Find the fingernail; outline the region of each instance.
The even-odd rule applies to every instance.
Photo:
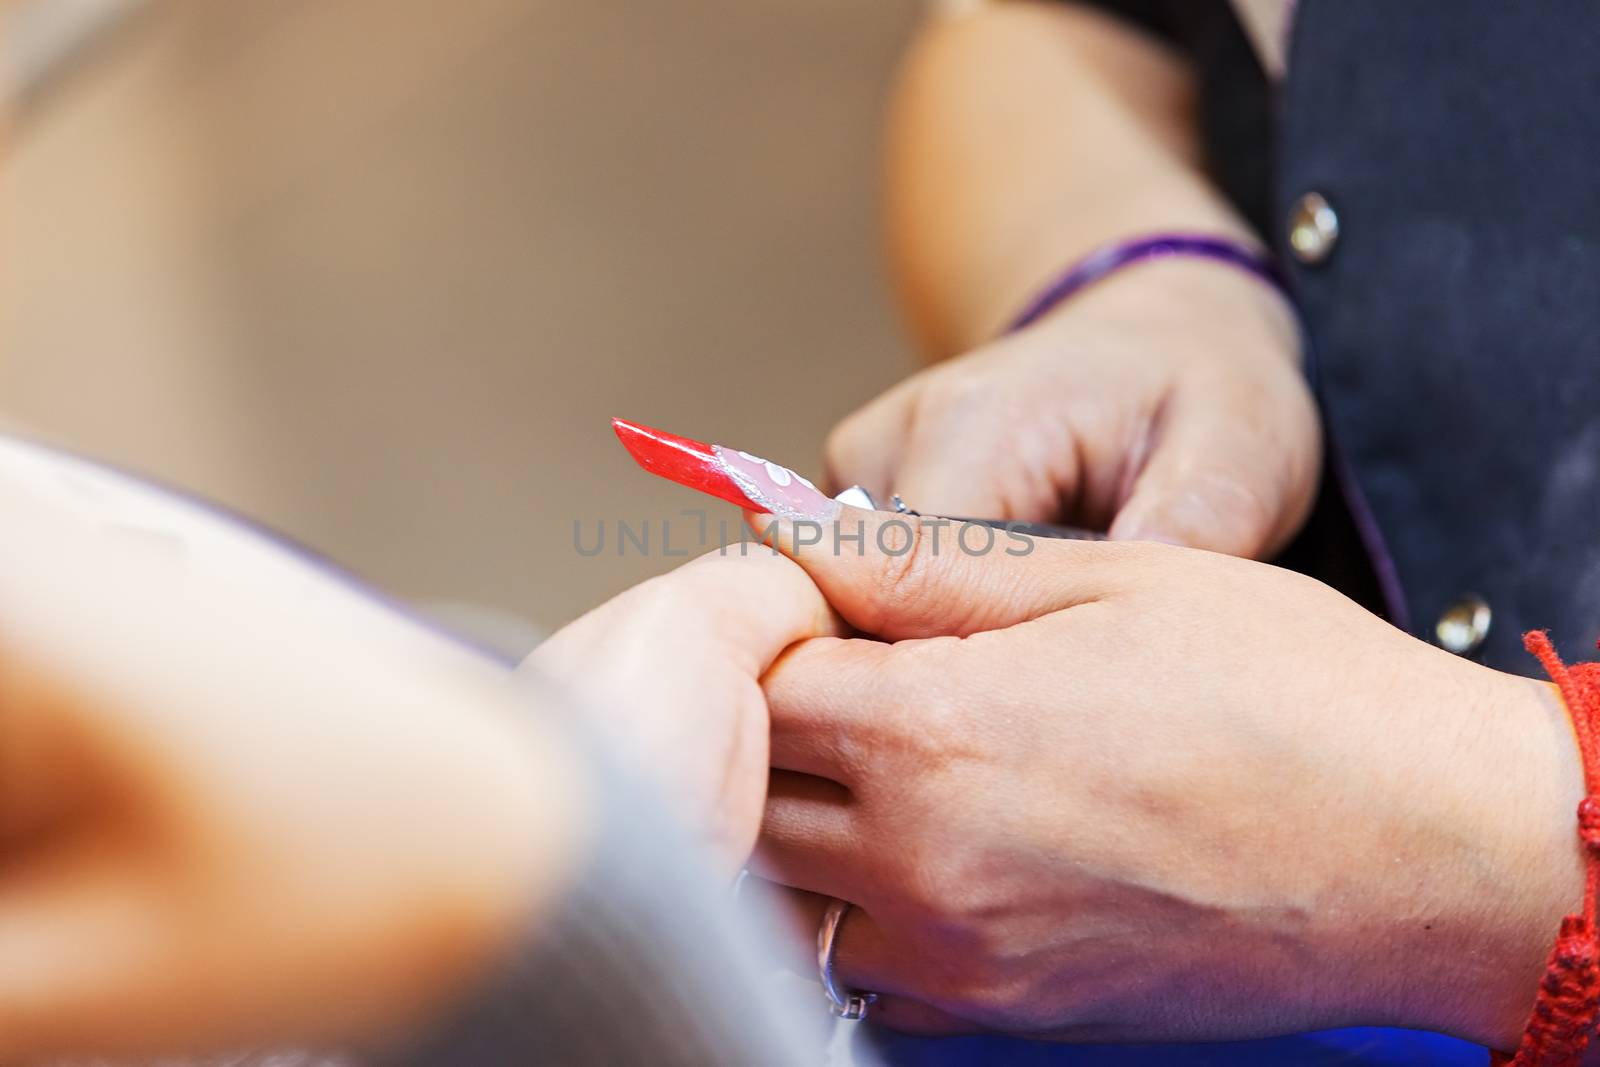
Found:
[[[1109,540],[1150,542],[1182,546],[1186,542],[1180,537],[1168,531],[1170,527],[1158,517],[1153,519],[1142,516],[1127,516],[1119,515],[1112,523],[1107,535]]]
[[[1216,505],[1216,493],[1185,489],[1147,505],[1137,513],[1126,512],[1117,516],[1109,532],[1113,540],[1142,541],[1188,547],[1211,547],[1221,549],[1229,542],[1227,535],[1229,524]]]
[[[1116,532],[1108,535],[1107,540],[1153,543],[1181,547],[1188,547],[1186,542],[1178,537],[1154,530],[1134,530],[1123,532]]]
[[[837,514],[840,505],[819,491],[809,480],[791,470],[746,452],[703,442],[614,418],[611,423],[619,439],[643,470],[742,507],[793,520],[826,520]]]

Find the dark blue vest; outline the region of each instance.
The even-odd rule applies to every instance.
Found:
[[[1331,448],[1327,491],[1308,529],[1285,562],[1324,577],[1429,640],[1441,615],[1474,594],[1489,607],[1490,625],[1477,655],[1498,669],[1539,673],[1520,645],[1524,629],[1548,629],[1568,659],[1592,659],[1600,632],[1600,5],[1584,0],[1299,0],[1283,85],[1270,85],[1225,0],[1105,0],[1104,5],[1168,37],[1193,56],[1203,87],[1202,121],[1213,173],[1223,188],[1283,253],[1300,306]],[[1338,239],[1322,262],[1302,264],[1287,246],[1288,221],[1303,196],[1321,193],[1338,216]]]
[[[1568,658],[1591,658],[1600,630],[1600,7],[1589,0],[1461,0],[1397,3],[1392,0],[1302,0],[1295,22],[1281,108],[1273,197],[1280,221],[1307,190],[1321,192],[1338,213],[1339,239],[1325,262],[1291,264],[1332,444],[1341,453],[1393,564],[1395,620],[1423,637],[1463,594],[1480,594],[1493,613],[1481,656],[1497,668],[1537,673],[1519,642],[1523,629],[1547,627]]]

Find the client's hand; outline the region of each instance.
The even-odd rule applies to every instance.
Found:
[[[865,523],[864,541],[812,543],[797,556],[847,622],[883,640],[824,638],[798,645],[768,675],[775,774],[758,856],[758,873],[804,891],[794,901],[815,920],[827,895],[858,904],[840,932],[839,974],[846,985],[885,994],[874,1015],[891,1027],[940,1032],[993,1029],[1073,1040],[1218,1039],[1350,1024],[1400,1024],[1514,1046],[1561,914],[1578,907],[1583,881],[1573,816],[1583,785],[1568,722],[1550,687],[1459,660],[1396,631],[1321,584],[1271,567],[1198,551],[1146,544],[1040,542],[1024,557],[1005,536],[983,557],[966,554],[946,527],[935,553],[929,526],[902,555],[911,527],[886,516],[846,510],[846,533]]]
[[[838,621],[808,576],[791,561],[763,546],[743,545],[714,552],[622,594],[559,631],[535,651],[523,665],[576,695],[614,744],[648,770],[678,804],[685,825],[704,836],[732,873],[747,857],[756,838],[767,783],[769,719],[759,678],[786,647],[803,638],[837,633]]]
[[[0,847],[0,1064],[64,1056],[204,1050],[257,1043],[353,1043],[396,1036],[442,1010],[484,974],[562,892],[583,861],[592,805],[583,761],[529,709],[505,669],[430,631],[353,584],[210,512],[111,472],[0,438]],[[834,618],[805,572],[783,557],[759,548],[748,557],[708,558],[625,595],[556,636],[534,659],[555,675],[596,684],[606,722],[652,757],[675,798],[740,857],[756,836],[766,781],[768,720],[758,677],[791,640],[831,631]]]
[[[261,1042],[347,1042],[402,1030],[478,978],[565,885],[583,848],[585,785],[561,744],[527,715],[504,670],[430,631],[337,576],[212,513],[104,470],[0,439],[0,919],[0,1064],[62,1056],[184,1051]]]

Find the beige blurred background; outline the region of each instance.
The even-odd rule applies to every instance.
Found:
[[[191,488],[266,520],[406,598],[490,607],[549,628],[676,560],[575,552],[572,523],[660,521],[698,503],[690,493],[636,472],[608,432],[613,413],[765,454],[813,470],[829,424],[909,369],[878,256],[875,138],[893,62],[918,12],[913,0],[154,0],[87,39],[40,45],[37,20],[11,42],[15,111],[0,157],[0,419]],[[14,22],[53,0],[0,5]]]

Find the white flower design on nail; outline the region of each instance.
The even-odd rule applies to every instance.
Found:
[[[762,466],[770,480],[778,487],[788,487],[794,479],[810,489],[815,490],[815,485],[808,479],[789,469],[746,451],[738,450],[738,455],[755,464]]]
[[[837,510],[837,505],[819,492],[811,481],[791,470],[748,452],[714,446],[728,474],[759,509],[786,517],[815,519],[827,516]]]

